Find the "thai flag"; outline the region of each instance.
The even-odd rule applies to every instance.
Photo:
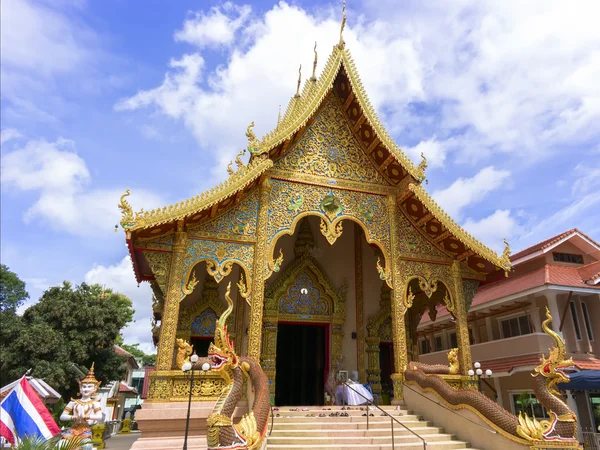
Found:
[[[52,417],[48,410],[24,376],[12,391],[4,398],[0,404],[0,435],[6,439],[9,443],[14,444],[20,440],[28,436],[37,437],[42,437],[49,439],[60,432],[60,429]]]

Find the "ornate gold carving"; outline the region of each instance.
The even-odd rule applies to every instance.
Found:
[[[173,240],[173,233],[169,233],[164,235],[156,237],[148,238],[136,238],[134,246],[138,248],[141,248],[149,250],[170,251],[172,250]]]
[[[222,214],[209,221],[199,223],[190,226],[188,230],[190,234],[197,233],[225,240],[238,240],[247,238],[253,236],[256,231],[256,225],[258,210],[258,191],[256,190],[251,193],[243,200]]]
[[[376,265],[376,268],[379,274],[380,279],[386,281],[390,287],[394,287],[391,284],[391,277],[389,269],[382,267],[381,264],[380,258],[378,257]]]
[[[198,281],[196,278],[195,272],[192,272],[191,278],[190,279],[188,283],[186,284],[182,290],[182,295],[181,299],[182,301],[185,296],[192,294],[195,288],[198,283]]]
[[[222,279],[230,274],[232,269],[233,263],[232,261],[227,261],[217,265],[211,259],[206,262],[206,268],[207,272],[210,276],[214,277],[216,282],[219,283]]]
[[[345,293],[336,292],[322,269],[310,253],[306,252],[298,257],[281,273],[267,289],[265,293],[264,318],[263,328],[264,332],[263,349],[261,356],[261,365],[271,380],[275,380],[276,351],[277,345],[277,325],[278,321],[294,322],[332,323],[331,348],[331,357],[332,365],[331,370],[336,371],[338,362],[341,358],[343,332],[341,328],[345,320]],[[272,394],[276,391],[274,381],[270,387]]]
[[[283,260],[284,254],[283,256],[283,251],[280,247],[280,250],[279,255],[275,260],[271,259],[268,264],[268,268],[273,272],[279,272],[282,262],[283,264]]]
[[[255,358],[258,362],[261,352],[261,334],[263,318],[264,283],[266,278],[265,269],[267,267],[268,255],[267,251],[268,239],[267,227],[269,222],[269,210],[270,198],[272,187],[270,180],[265,178],[260,187],[259,209],[258,216],[256,236],[257,240],[255,248],[252,288],[250,315],[248,349],[248,356]]]
[[[186,232],[182,231],[183,224],[178,224],[178,230],[175,234],[173,249],[170,266],[170,272],[168,278],[168,288],[166,292],[165,304],[163,316],[161,324],[159,345],[156,364],[157,370],[168,370],[172,367],[176,331],[179,314],[179,305],[181,297],[181,289],[184,273],[184,259],[187,240]]]
[[[168,252],[144,251],[144,256],[158,285],[163,292],[167,292],[167,279],[172,258],[172,254]]]
[[[182,368],[185,362],[189,362],[191,354],[192,354],[193,348],[186,340],[182,339],[177,339],[176,342],[178,348],[176,358],[176,367],[180,369]]]
[[[453,348],[448,352],[447,357],[449,368],[449,373],[453,375],[455,375],[459,373],[460,365],[459,366],[458,353],[458,348]]]
[[[363,228],[367,242],[377,245],[381,249],[387,266],[391,249],[390,238],[390,217],[388,213],[385,197],[358,192],[346,191],[278,180],[272,180],[272,198],[279,199],[270,205],[269,218],[267,225],[268,236],[267,241],[271,243],[269,253],[272,259],[278,238],[284,235],[293,233],[298,222],[305,216],[313,215],[322,218],[328,225],[327,232],[331,239],[340,233],[341,229],[336,227],[340,221],[348,219],[358,223]],[[328,196],[332,196],[339,201],[343,211],[332,220],[323,213],[322,206],[322,200]],[[300,194],[303,198],[303,203],[298,207],[296,215],[290,214],[288,207],[289,201],[297,199]],[[359,211],[359,205],[371,211],[373,219],[367,226],[364,222]],[[330,215],[340,208],[331,206]]]
[[[320,226],[320,230],[324,237],[326,238],[330,245],[334,244],[338,237],[340,237],[343,231],[342,222],[341,220],[336,223],[329,222],[321,218]]]
[[[468,233],[461,227],[445,212],[441,208],[425,190],[421,185],[410,184],[409,189],[423,204],[427,210],[433,214],[437,220],[443,224],[452,234],[457,239],[470,249],[480,256],[498,267],[508,271],[512,267],[509,259],[504,257],[500,257],[492,250],[480,242]]]
[[[458,260],[454,260],[452,266],[451,270],[453,285],[454,283],[455,300],[453,305],[447,304],[448,309],[453,312],[456,319],[456,333],[459,350],[459,360],[463,375],[467,375],[467,372],[472,365],[467,317],[465,298],[463,288],[463,281],[460,268],[461,264]]]
[[[187,401],[190,391],[190,382],[180,370],[175,370],[171,371],[160,371],[154,372],[149,375],[149,384],[148,402],[158,402]],[[199,371],[195,374],[195,378],[192,390],[192,401],[212,401],[216,400],[226,386],[224,379],[217,375]]]
[[[392,375],[395,399],[402,400],[403,396],[402,384],[408,361],[405,318],[406,308],[406,285],[404,284],[405,274],[404,267],[398,258],[394,256],[398,250],[398,224],[397,220],[398,214],[395,197],[390,195],[388,198],[388,212],[390,220],[392,243],[392,289],[393,287],[391,303],[392,328],[394,351],[394,366],[397,373]]]
[[[390,186],[389,182],[380,174],[375,165],[365,153],[357,139],[353,134],[343,112],[343,105],[335,93],[331,93],[317,113],[314,121],[295,144],[274,164],[274,169],[282,169],[308,175],[323,176],[330,180],[344,180],[364,182],[381,186]]]
[[[418,171],[424,175],[427,167],[427,160],[423,152],[421,152],[421,156],[422,160],[420,164],[418,165],[417,170]]]
[[[354,272],[356,307],[356,322],[357,344],[357,363],[359,376],[359,380],[362,384],[367,382],[367,375],[365,365],[365,337],[364,306],[363,266],[362,243],[362,230],[359,225],[354,224],[354,251],[355,257]]]
[[[335,186],[336,188],[350,191],[354,191],[383,196],[393,195],[397,192],[397,188],[390,186],[380,185],[362,181],[355,181],[317,175],[301,173],[288,170],[274,168],[269,171],[272,178],[278,180],[312,184],[312,185],[330,188],[331,186]]]
[[[244,277],[243,272],[240,272],[240,280],[237,284],[237,286],[239,290],[239,295],[248,302],[249,306],[250,306],[249,298],[250,296],[250,292],[247,287]]]
[[[205,239],[189,239],[187,250],[183,264],[184,269],[187,277],[198,263],[205,260],[207,272],[219,282],[225,277],[230,274],[234,263],[239,265],[244,271],[249,282],[251,282],[251,272],[254,262],[254,246],[249,243],[216,241]]]
[[[126,228],[128,230],[135,230],[142,229],[178,220],[198,213],[232,196],[252,183],[266,171],[271,168],[273,163],[270,159],[258,158],[252,160],[248,165],[244,167],[217,186],[196,196],[172,205],[150,211],[141,211],[135,215],[135,218],[131,224],[129,215],[126,222],[131,225]]]
[[[183,336],[187,337],[193,335],[212,336],[214,333],[213,327],[215,323],[213,319],[221,315],[225,308],[224,304],[219,296],[217,282],[212,278],[206,278],[204,281],[202,296],[192,304],[186,307],[180,308],[177,332],[178,336]],[[203,324],[196,323],[197,318],[202,318],[203,320],[210,320],[210,324]],[[232,317],[230,317],[229,329],[233,329]],[[200,329],[206,330],[200,334]],[[198,328],[197,332],[193,328]]]

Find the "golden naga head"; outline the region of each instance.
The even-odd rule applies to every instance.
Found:
[[[449,370],[450,374],[455,374],[459,373],[460,365],[459,366],[458,353],[458,348],[453,348],[448,352],[447,357],[449,365]]]
[[[227,331],[226,321],[233,309],[233,302],[230,296],[231,283],[229,283],[226,292],[225,297],[228,303],[228,307],[216,322],[216,326],[214,338],[214,342],[210,344],[208,351],[208,359],[210,360],[211,370],[221,370],[226,368],[233,369],[237,368],[239,363],[239,359],[234,349],[234,345]]]
[[[541,375],[547,378],[547,387],[554,395],[558,394],[549,388],[560,382],[569,382],[569,376],[564,371],[573,367],[573,362],[572,358],[566,359],[566,349],[564,340],[548,326],[552,320],[548,307],[546,309],[546,319],[542,324],[543,330],[554,339],[555,345],[550,350],[548,358],[543,356],[540,364],[534,370],[532,376],[536,377]]]

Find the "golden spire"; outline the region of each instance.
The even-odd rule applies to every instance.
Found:
[[[300,93],[301,79],[301,66],[300,64],[299,71],[299,75],[297,85],[297,91],[295,95],[295,97],[300,97]]]
[[[90,384],[94,384],[97,386],[101,383],[95,378],[94,371],[94,365],[95,363],[93,362],[89,371],[86,377],[79,382],[80,385],[86,383]]]
[[[343,33],[346,22],[346,1],[344,0],[343,1],[342,16],[343,14],[340,32],[339,48],[343,50],[344,46]]]
[[[317,42],[315,41],[314,51],[314,55],[313,70],[311,79],[312,81],[316,81],[316,71],[318,55],[317,54]]]
[[[281,119],[281,104],[279,105],[278,116],[277,123],[277,127],[279,127]]]

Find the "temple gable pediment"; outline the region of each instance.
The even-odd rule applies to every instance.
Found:
[[[381,174],[365,152],[364,144],[356,138],[345,116],[344,106],[336,93],[332,90],[316,114],[314,119],[301,136],[274,164],[273,169],[277,171],[287,171],[339,180],[343,180],[390,186],[390,182]]]

